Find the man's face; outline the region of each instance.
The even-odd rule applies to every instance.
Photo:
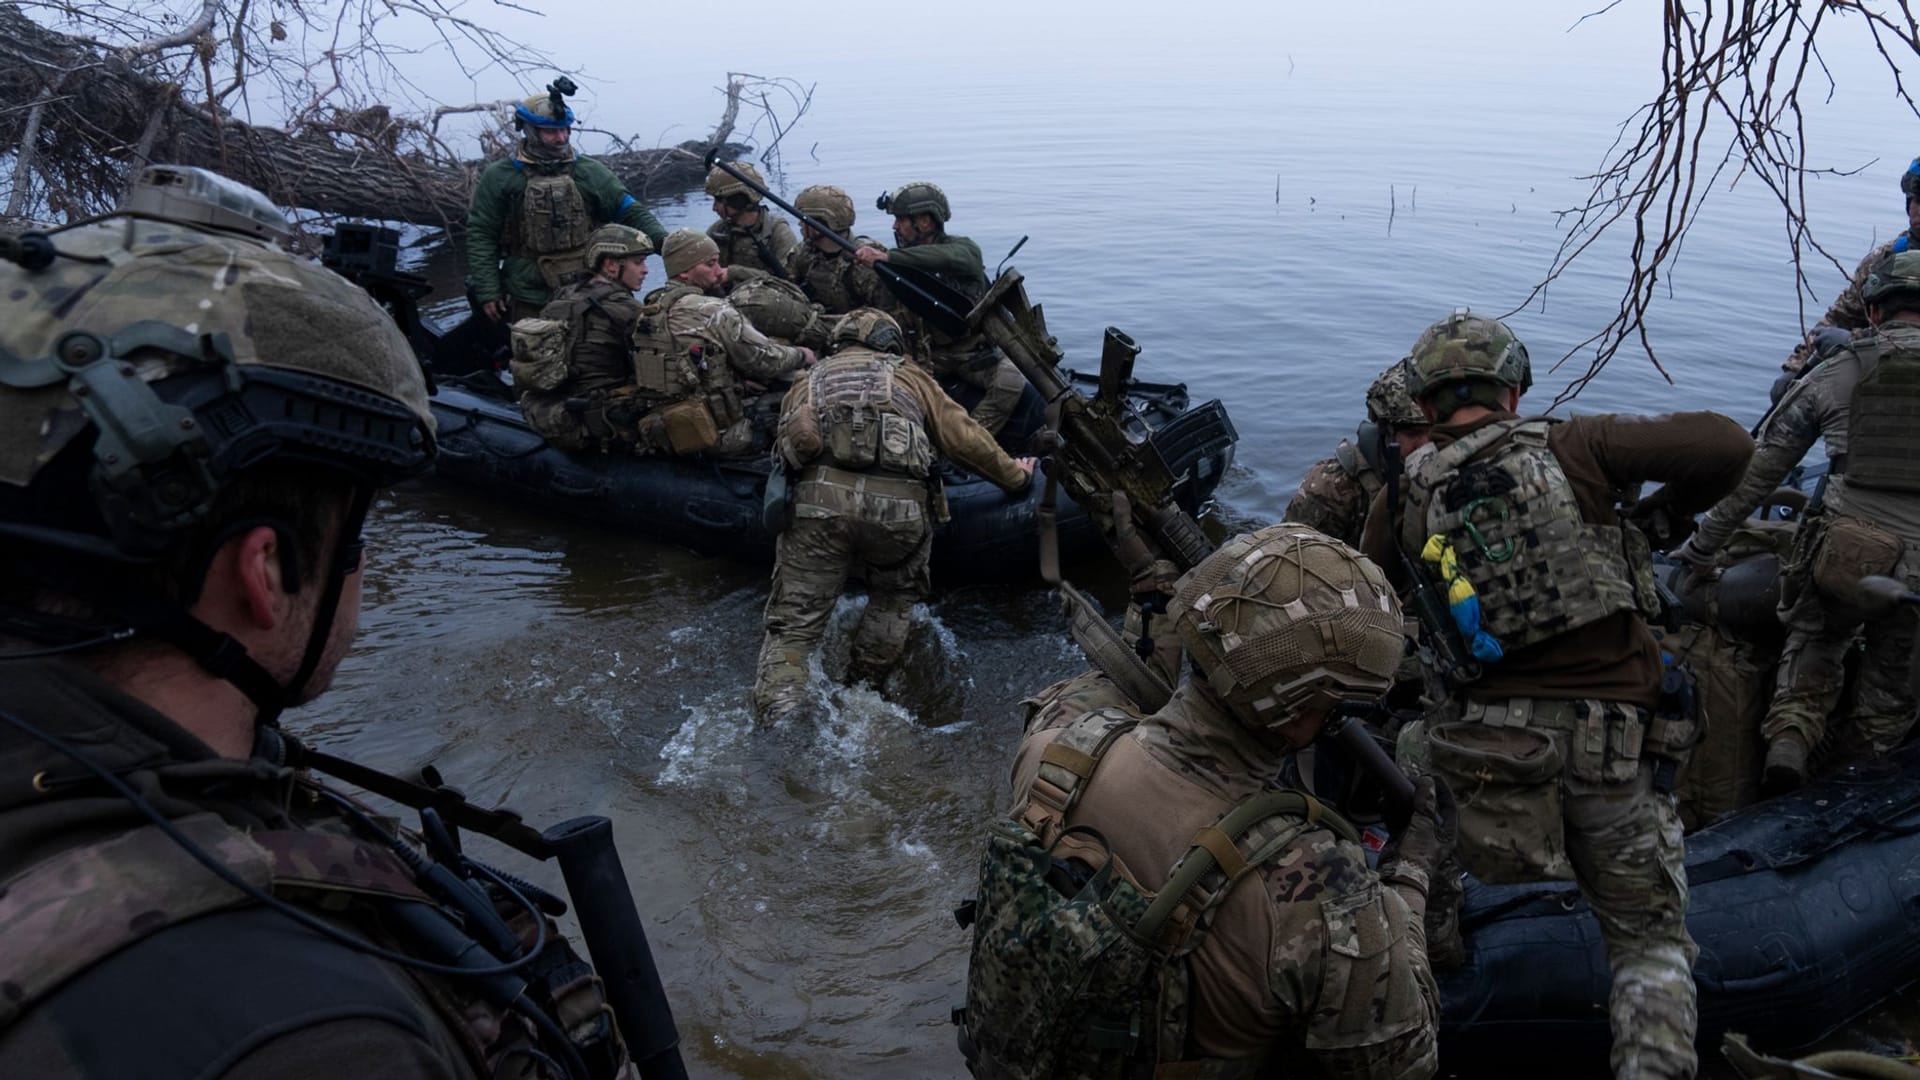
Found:
[[[534,133],[539,145],[549,150],[560,150],[566,148],[570,141],[570,128],[562,127],[534,127]]]
[[[1913,233],[1920,233],[1920,199],[1908,197],[1905,204],[1909,223],[1909,230]]]
[[[713,212],[722,220],[730,223],[734,222],[738,212],[725,197],[715,197],[712,201],[711,207]]]
[[[680,277],[689,284],[706,291],[712,291],[726,283],[728,279],[727,269],[722,266],[717,253],[683,272]]]
[[[629,256],[620,260],[616,277],[621,286],[629,292],[635,292],[639,290],[648,272],[645,256]]]
[[[893,230],[896,241],[901,247],[910,247],[928,241],[934,234],[935,221],[931,213],[917,215],[895,215]]]

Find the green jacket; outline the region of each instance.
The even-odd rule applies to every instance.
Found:
[[[908,247],[896,247],[887,256],[892,265],[924,271],[939,276],[975,301],[985,294],[988,284],[981,251],[975,242],[963,236],[945,235],[937,241]]]
[[[505,296],[533,305],[544,305],[551,296],[533,260],[517,256],[502,258],[503,239],[508,229],[517,227],[526,185],[525,162],[511,157],[491,163],[482,173],[469,208],[466,237],[470,285],[476,305]],[[646,234],[658,249],[667,233],[652,213],[633,198],[610,168],[593,159],[578,155],[571,164],[572,176],[596,225],[615,222],[631,226]]]

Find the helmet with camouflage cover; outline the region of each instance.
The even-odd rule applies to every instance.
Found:
[[[949,203],[942,189],[934,183],[921,181],[908,183],[881,197],[876,204],[879,209],[899,217],[910,217],[921,214],[932,214],[941,223],[947,223],[951,217]]]
[[[1385,427],[1427,426],[1432,422],[1420,409],[1409,392],[1406,362],[1404,359],[1393,364],[1379,375],[1369,388],[1366,395],[1366,407],[1369,420]]]
[[[324,470],[357,494],[340,527],[357,531],[373,491],[424,471],[434,452],[434,425],[421,369],[404,334],[365,292],[322,266],[287,254],[271,242],[288,231],[277,210],[261,194],[197,169],[156,165],[143,171],[123,208],[110,217],[57,230],[48,238],[61,257],[37,270],[0,260],[0,293],[10,297],[0,339],[0,577],[57,582],[58,589],[99,604],[130,628],[178,641],[183,611],[159,617],[150,596],[115,595],[135,567],[192,567],[230,534],[208,537],[201,526],[229,487],[263,468],[280,465]],[[253,663],[251,671],[214,671],[242,687],[270,717],[287,689]],[[199,583],[182,568],[174,596],[191,598]],[[217,657],[196,656],[211,671]]]
[[[1469,310],[1462,307],[1425,329],[1405,361],[1409,392],[1415,400],[1427,400],[1444,387],[1463,382],[1489,383],[1526,390],[1532,385],[1530,362],[1524,345],[1503,322],[1474,315]]]
[[[1282,523],[1236,537],[1188,572],[1180,582],[1166,613],[1204,681],[1241,721],[1258,730],[1281,731],[1306,713],[1323,712],[1345,698],[1377,698],[1389,688],[1404,651],[1399,602],[1380,570],[1345,545],[1302,524]]]
[[[660,252],[666,272],[671,277],[677,277],[691,268],[717,256],[719,252],[717,244],[704,233],[697,230],[684,228],[675,231],[667,236],[661,245]]]
[[[707,175],[704,186],[705,191],[710,197],[718,199],[739,196],[743,197],[748,204],[757,203],[762,195],[740,179],[716,165]],[[764,179],[750,163],[743,161],[729,162],[731,168],[749,178],[762,189],[767,188]]]
[[[865,307],[856,309],[843,316],[832,332],[830,340],[835,350],[848,345],[861,346],[880,352],[904,354],[904,336],[898,323],[892,316],[876,308]]]
[[[826,331],[820,326],[821,309],[810,301],[799,287],[787,281],[768,276],[748,279],[733,288],[727,296],[728,302],[742,313],[761,333],[788,343],[807,344],[823,340]]]
[[[636,228],[617,223],[612,223],[598,227],[589,237],[585,255],[585,265],[589,270],[597,271],[602,259],[652,255],[655,250],[650,240]]]
[[[856,215],[854,204],[847,192],[840,187],[829,185],[814,185],[801,190],[795,197],[795,207],[835,231],[844,235],[852,229]]]
[[[1920,251],[1910,250],[1893,253],[1879,260],[1870,270],[1862,286],[1861,297],[1867,304],[1883,308],[1902,307],[1920,310]]]

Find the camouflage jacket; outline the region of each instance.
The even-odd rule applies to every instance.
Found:
[[[1439,1011],[1437,990],[1428,967],[1421,918],[1399,886],[1385,887],[1368,868],[1359,847],[1302,818],[1273,857],[1235,888],[1216,910],[1212,928],[1192,956],[1190,1048],[1201,1057],[1272,1060],[1281,1076],[1290,1062],[1305,1074],[1381,1080],[1416,1080],[1434,1075]],[[1281,766],[1280,754],[1262,744],[1190,682],[1183,684],[1165,708],[1145,718],[1106,753],[1066,823],[1097,828],[1144,889],[1159,889],[1196,834],[1245,797],[1259,793]],[[1037,778],[1043,753],[1077,710],[1054,707],[1035,715],[1012,771],[1012,804],[1022,807]]]
[[[1815,333],[1825,326],[1851,331],[1857,336],[1871,329],[1862,292],[1867,276],[1874,265],[1894,251],[1906,249],[1907,233],[1903,232],[1894,239],[1884,242],[1873,248],[1857,266],[1848,283],[1826,312],[1782,365],[1785,370],[1796,371],[1805,365],[1813,354]]]
[[[751,228],[738,228],[724,220],[717,220],[707,229],[707,235],[718,247],[722,265],[730,268],[743,267],[785,278],[790,278],[787,267],[799,245],[791,226],[783,219],[775,217],[762,208],[757,224]]]
[[[535,263],[527,257],[506,254],[509,230],[518,229],[528,164],[515,158],[493,161],[482,173],[469,207],[466,236],[468,281],[476,305],[505,296],[538,307],[550,300],[550,293]],[[650,211],[635,200],[612,171],[591,157],[577,156],[569,167],[595,225],[616,222],[641,230],[658,247],[667,233]]]
[[[1359,545],[1369,506],[1373,498],[1385,486],[1378,473],[1368,465],[1350,442],[1343,440],[1333,457],[1317,462],[1309,468],[1296,493],[1285,509],[1283,520],[1304,524],[1354,547]]]
[[[872,267],[860,263],[847,253],[838,249],[830,252],[803,244],[794,250],[787,263],[788,277],[802,288],[810,300],[820,305],[828,315],[841,315],[860,307],[873,307],[885,310],[893,309],[898,302]],[[853,242],[862,247],[881,247],[866,237],[855,237]]]
[[[938,452],[965,468],[1012,492],[1024,491],[1032,478],[1001,449],[993,438],[925,372],[904,362],[895,370],[896,385],[916,399],[921,408],[926,434]],[[790,467],[800,468],[819,455],[823,438],[815,420],[809,391],[811,371],[804,371],[797,375],[783,400],[779,422],[779,445],[787,455]]]
[[[1849,453],[1848,423],[1852,397],[1862,374],[1857,348],[1876,338],[1904,349],[1920,350],[1920,324],[1890,319],[1879,328],[1879,333],[1831,356],[1810,373],[1793,383],[1768,416],[1749,466],[1736,488],[1703,516],[1692,544],[1702,552],[1718,551],[1818,442],[1824,440],[1829,459]],[[1866,519],[1887,528],[1906,542],[1909,551],[1920,550],[1920,496],[1851,486],[1844,475],[1830,477],[1824,499],[1829,511]]]
[[[117,950],[67,978],[9,1022],[0,1009],[0,1076],[45,1078],[103,1076],[260,1078],[361,1076],[447,1078],[485,1075],[479,1051],[444,1021],[427,985],[402,969],[327,941],[276,913],[235,898],[236,905],[180,923],[147,916],[146,929],[113,911],[101,911],[101,934],[126,939]],[[0,687],[0,707],[81,748],[100,765],[116,773],[182,827],[227,825],[250,832],[325,827],[293,817],[299,804],[290,771],[259,760],[225,760],[168,720],[74,665],[40,661],[12,665]],[[76,763],[8,724],[0,723],[0,880],[17,886],[27,872],[67,853],[142,829],[149,823],[129,802],[96,784]],[[0,954],[20,946],[20,935],[43,932],[30,905],[0,924]],[[176,872],[204,882],[206,870],[182,856]],[[371,929],[342,914],[328,919],[359,936]],[[149,906],[164,889],[155,881],[140,892]]]
[[[692,295],[676,302],[668,309],[667,328],[677,341],[698,341],[723,353],[731,370],[741,378],[764,384],[784,380],[801,367],[805,355],[799,347],[779,344],[767,338],[737,309],[722,298],[709,295]]]

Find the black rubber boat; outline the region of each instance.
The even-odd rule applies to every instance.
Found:
[[[465,486],[486,496],[718,555],[770,562],[776,534],[763,523],[763,503],[772,461],[765,454],[735,461],[574,453],[554,449],[528,427],[500,374],[504,329],[464,318],[464,304],[442,322],[418,307],[431,288],[421,277],[394,270],[396,234],[368,226],[345,226],[329,239],[325,262],[381,300],[408,334],[434,382],[432,405],[438,423],[440,451],[434,480]],[[1023,496],[1009,497],[992,483],[948,465],[943,479],[952,519],[936,533],[932,566],[946,579],[1020,579],[1038,573],[1038,515],[1044,485],[1036,484]],[[1217,399],[1192,408],[1184,385],[1131,381],[1126,385],[1137,437],[1153,444],[1180,482],[1178,501],[1191,513],[1197,513],[1232,461],[1238,433]],[[1058,496],[1058,532],[1063,558],[1100,543],[1086,514],[1062,492]],[[1029,386],[1026,399],[1001,434],[1002,445],[1020,448],[1044,423],[1044,404]],[[1098,386],[1097,377],[1074,374],[1074,383],[1090,396]],[[961,387],[954,394],[963,405],[980,392]]]
[[[1726,1031],[1740,1031],[1769,1051],[1806,1048],[1920,976],[1920,745],[1909,745],[1882,759],[1741,810],[1687,837],[1688,925],[1700,951],[1694,972],[1699,991],[1699,1046],[1710,1053]],[[1439,976],[1443,1002],[1442,1050],[1449,1063],[1462,1060],[1512,1066],[1605,1060],[1610,1036],[1605,1008],[1611,980],[1597,924],[1573,883],[1489,886],[1470,882],[1462,921],[1471,953],[1466,967]]]

